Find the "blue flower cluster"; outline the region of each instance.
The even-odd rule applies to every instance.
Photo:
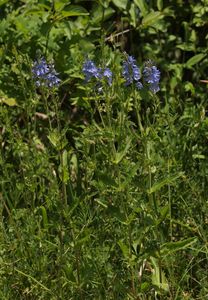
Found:
[[[139,81],[141,78],[141,74],[139,69],[137,65],[136,66],[136,61],[134,57],[132,56],[127,56],[126,60],[123,64],[123,70],[122,74],[126,82],[125,84],[128,86],[134,82],[135,82],[135,84],[138,89],[142,89],[143,87],[142,83]],[[145,67],[143,71],[144,78],[144,82],[148,83],[149,85],[149,89],[154,93],[158,92],[160,90],[159,86],[160,76],[160,72],[157,68],[151,61],[147,61],[149,62],[146,62]]]
[[[145,67],[143,71],[144,79],[149,85],[150,90],[154,93],[158,92],[160,90],[159,86],[160,76],[160,72],[157,68],[157,67],[153,65],[151,61],[149,62],[147,62]]]
[[[126,62],[125,60],[123,63],[123,67],[122,74],[126,82],[125,83],[126,87],[134,82],[135,82],[136,85],[138,89],[141,89],[143,86],[141,82],[139,81],[141,78],[141,74],[139,68],[136,64],[136,61],[134,57],[132,56],[127,56]]]
[[[35,61],[35,62],[32,68],[33,77],[35,80],[36,87],[37,86],[43,86],[51,88],[52,87],[59,85],[61,80],[57,77],[58,73],[55,71],[54,66],[53,64],[47,64],[46,60],[43,58],[42,57],[39,61]]]
[[[132,56],[126,55],[126,58],[122,66],[122,74],[125,81],[126,86],[133,84],[139,89],[143,89],[143,84],[140,82],[141,78],[141,73],[139,67],[137,66],[135,58]],[[86,82],[88,82],[92,79],[95,78],[99,83],[101,79],[106,78],[110,87],[112,84],[112,71],[108,68],[104,69],[98,68],[92,60],[85,60],[82,71],[84,72]],[[144,68],[143,73],[144,82],[148,84],[150,90],[154,93],[158,92],[160,90],[159,86],[160,76],[160,72],[157,68],[151,61],[147,61]]]
[[[86,83],[87,82],[88,82],[93,78],[95,78],[101,80],[102,78],[106,78],[110,87],[112,84],[112,73],[110,69],[109,68],[105,68],[104,70],[100,68],[97,68],[94,62],[90,60],[86,60],[84,63],[83,68],[82,70],[85,76]]]

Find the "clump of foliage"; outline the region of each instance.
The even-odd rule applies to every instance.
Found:
[[[1,225],[0,238],[0,295],[1,299],[199,299],[205,299],[208,293],[207,274],[207,224],[207,124],[206,84],[199,82],[207,77],[207,0],[185,2],[181,0],[176,1],[110,0],[88,1],[48,1],[34,0],[13,2],[0,0],[0,61],[1,65],[0,78],[0,169],[1,175],[0,206]]]

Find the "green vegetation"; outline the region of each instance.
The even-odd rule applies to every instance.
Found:
[[[46,300],[91,299],[124,300],[128,299],[149,300],[156,299],[187,300],[208,299],[208,170],[207,141],[208,137],[207,98],[207,84],[199,81],[208,79],[208,1],[158,0],[97,0],[92,1],[72,0],[28,0],[16,1],[0,0],[0,172],[1,176],[0,193],[0,299],[39,299]],[[159,86],[160,90],[154,93],[143,72],[151,63],[161,71]],[[135,57],[134,66],[131,71],[129,85],[125,84],[124,63],[128,61],[128,55]],[[97,67],[85,77],[89,66],[83,64],[91,60]],[[138,81],[144,85],[138,89]]]

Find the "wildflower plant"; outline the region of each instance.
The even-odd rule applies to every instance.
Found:
[[[207,299],[208,283],[207,279],[208,247],[207,197],[208,193],[207,174],[208,161],[207,150],[207,89],[198,81],[206,76],[207,56],[207,40],[202,38],[207,26],[204,4],[208,0],[200,0],[201,4],[194,5],[192,0],[183,5],[178,1],[87,1],[92,3],[82,6],[83,1],[31,1],[1,1],[1,21],[0,118],[0,155],[1,187],[0,194],[1,238],[0,299],[133,299]],[[39,54],[31,69],[31,54],[35,51],[34,46],[45,51],[49,57],[55,54],[60,72],[60,77],[53,64]],[[84,54],[96,50],[96,60],[89,59],[82,64]],[[158,56],[159,65],[136,59]],[[123,55],[119,50],[120,46],[135,50],[135,58],[131,53]],[[124,31],[118,23],[113,20],[125,20]],[[54,5],[39,5],[40,3],[53,2]],[[160,88],[166,92],[156,96]],[[162,68],[168,76],[162,76]],[[161,33],[156,35],[153,27]],[[62,77],[67,79],[61,84]]]
[[[44,57],[39,60],[35,61],[33,66],[32,69],[33,78],[34,78],[36,86],[38,87],[43,86],[41,87],[46,87],[51,88],[59,85],[61,80],[58,78],[58,74],[55,69],[53,64],[47,64],[47,63]]]

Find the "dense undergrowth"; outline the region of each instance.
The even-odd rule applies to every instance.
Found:
[[[207,85],[199,80],[207,79],[208,1],[161,1],[128,0],[70,1],[59,0],[49,1],[34,0],[22,1],[2,1],[0,3],[0,144],[1,151],[0,162],[1,181],[0,200],[1,229],[0,234],[0,299],[138,299],[144,300],[159,299],[208,299],[208,209],[207,104]]]

